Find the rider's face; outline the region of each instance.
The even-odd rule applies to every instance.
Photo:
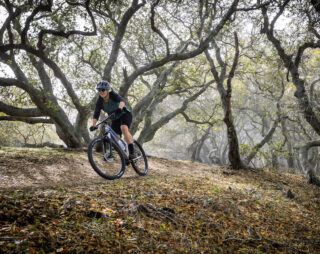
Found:
[[[99,89],[99,95],[103,98],[105,98],[108,94],[108,90],[103,89]]]

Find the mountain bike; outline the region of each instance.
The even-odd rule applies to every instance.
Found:
[[[125,167],[131,164],[133,168],[137,174],[143,176],[147,174],[148,170],[148,162],[144,151],[141,145],[135,140],[133,144],[134,145],[135,155],[136,155],[134,159],[129,159],[129,153],[128,146],[125,141],[118,136],[108,123],[109,120],[115,119],[115,113],[111,113],[109,117],[97,124],[95,129],[98,129],[98,125],[104,124],[104,132],[102,136],[95,139],[89,144],[88,149],[88,158],[91,165],[96,172],[102,177],[109,180],[113,180],[119,178],[123,175],[125,171]]]

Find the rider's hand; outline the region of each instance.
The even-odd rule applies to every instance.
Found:
[[[120,114],[122,112],[122,108],[118,108],[115,112],[116,114]]]
[[[97,129],[98,127],[95,126],[91,126],[89,129],[91,132]]]

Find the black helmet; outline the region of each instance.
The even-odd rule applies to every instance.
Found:
[[[111,84],[110,86],[109,82],[105,81],[99,81],[96,86],[96,89],[100,89],[111,90]]]

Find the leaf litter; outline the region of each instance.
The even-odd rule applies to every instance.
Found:
[[[303,176],[277,173],[270,170],[259,170],[233,171],[225,167],[182,161],[178,161],[149,157],[150,170],[147,176],[139,178],[129,166],[122,178],[114,181],[107,181],[101,178],[89,167],[84,151],[18,150],[1,148],[0,153],[1,182],[0,187],[0,251],[9,253],[191,253],[320,253],[320,188],[306,184]],[[13,181],[17,174],[20,182]],[[44,176],[36,178],[37,174]]]

